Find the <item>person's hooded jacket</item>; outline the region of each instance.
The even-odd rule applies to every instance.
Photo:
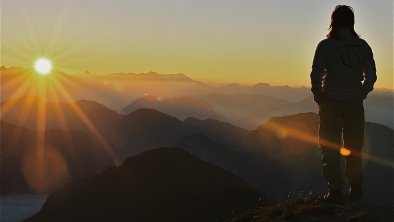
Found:
[[[372,51],[370,47],[366,41],[354,35],[347,29],[342,29],[339,33],[339,39],[335,38],[328,38],[321,41],[318,45],[314,57],[311,75],[312,91],[315,97],[316,103],[325,98],[339,100],[361,100],[365,99],[368,93],[373,90],[373,86],[377,78],[376,73],[376,69]]]

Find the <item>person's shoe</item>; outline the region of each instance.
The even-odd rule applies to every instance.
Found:
[[[331,204],[340,205],[344,204],[343,196],[341,190],[330,190],[324,197],[324,202],[331,203]]]
[[[357,202],[362,201],[363,197],[363,191],[361,186],[350,186],[350,191],[349,189],[350,195],[349,199],[354,202]]]

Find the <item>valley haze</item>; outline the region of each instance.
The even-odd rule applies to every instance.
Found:
[[[112,109],[125,114],[139,108],[153,108],[181,119],[185,119],[188,115],[204,119],[209,118],[222,120],[247,129],[254,129],[266,121],[271,117],[306,112],[317,112],[318,108],[314,101],[309,87],[274,86],[267,83],[258,83],[254,85],[243,85],[235,83],[211,86],[200,81],[196,81],[184,74],[161,74],[153,72],[145,73],[118,73],[103,75],[88,73],[72,75],[60,72],[53,75],[57,83],[67,90],[69,95],[67,99],[59,93],[45,93],[45,101],[74,102],[80,100],[87,100],[96,101],[105,105]],[[375,89],[365,101],[366,117],[367,121],[380,123],[393,128],[394,124],[392,113],[394,108],[394,94],[392,90],[384,89]],[[29,86],[29,95],[16,91],[26,80],[35,83],[31,78],[32,73],[26,68],[19,68],[15,67],[9,68],[1,66],[1,83],[3,87],[1,99],[2,102],[27,96],[32,97],[40,97],[41,89],[37,86]],[[48,80],[48,84],[52,84],[52,80]]]

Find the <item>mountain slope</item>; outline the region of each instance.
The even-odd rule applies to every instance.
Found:
[[[211,119],[202,120],[192,117],[191,117],[184,120],[183,122],[186,126],[190,127],[193,131],[202,133],[206,135],[225,146],[237,149],[244,149],[239,146],[242,146],[244,142],[244,138],[248,131],[244,129],[222,121]]]
[[[2,119],[10,123],[23,126],[32,129],[37,129],[37,125],[40,124],[38,120],[39,107],[45,107],[45,113],[44,117],[46,129],[76,130],[80,130],[91,134],[91,130],[88,125],[90,123],[100,132],[107,132],[113,129],[120,119],[121,117],[118,113],[95,101],[83,100],[68,103],[62,102],[54,102],[46,101],[39,97],[24,97],[4,102],[3,105],[7,103],[12,104],[11,108],[7,110],[7,112],[2,113]]]
[[[118,220],[146,222],[155,221],[189,221],[193,222],[210,221],[216,221],[223,216],[228,215],[234,210],[250,205],[257,200],[259,194],[235,176],[213,165],[198,159],[181,149],[175,148],[162,148],[149,151],[128,159],[119,167],[110,168],[100,174],[70,185],[56,192],[50,196],[39,213],[26,221],[114,221]]]
[[[139,109],[123,117],[118,127],[118,133],[122,139],[122,143],[118,148],[117,152],[122,159],[150,149],[162,146],[172,146],[176,144],[180,141],[182,136],[189,134],[192,131],[179,120],[174,117],[168,115],[151,109]]]
[[[182,141],[177,146],[181,147],[197,157],[203,160],[210,162],[231,172],[240,177],[254,188],[269,194],[277,192],[284,189],[283,184],[286,184],[290,175],[285,167],[279,162],[265,155],[256,155],[252,152],[250,152],[246,149],[232,149],[225,145],[201,133],[197,133],[182,137]]]

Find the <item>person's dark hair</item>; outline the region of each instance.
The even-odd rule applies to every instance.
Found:
[[[331,23],[329,29],[329,33],[325,36],[328,38],[332,38],[341,39],[339,35],[338,36],[338,31],[343,28],[349,29],[352,33],[355,36],[359,37],[359,35],[355,32],[354,27],[355,20],[354,17],[354,13],[352,7],[345,5],[337,5],[332,13],[331,18]]]

